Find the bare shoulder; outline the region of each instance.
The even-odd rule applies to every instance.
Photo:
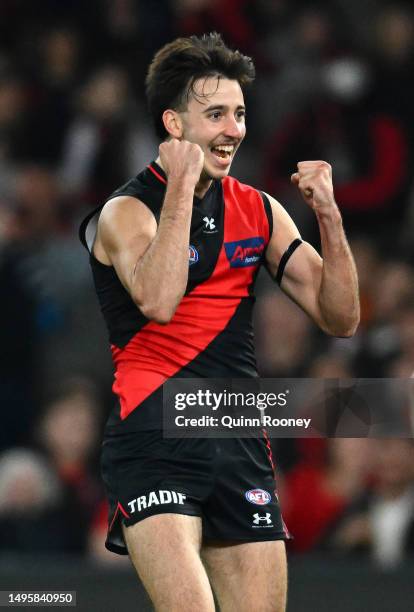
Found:
[[[106,237],[110,239],[115,237],[119,232],[128,234],[143,230],[145,231],[146,227],[156,225],[155,217],[148,207],[140,200],[134,197],[128,196],[118,196],[108,201],[104,206],[101,212],[98,225],[99,231]]]
[[[135,197],[127,196],[117,196],[108,201],[104,206],[100,214],[94,251],[95,256],[104,263],[110,265],[113,261],[113,257],[120,249],[127,250],[137,243],[147,243],[151,241],[156,234],[157,224],[154,215],[144,203]]]

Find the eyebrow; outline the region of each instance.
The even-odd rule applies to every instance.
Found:
[[[227,110],[229,107],[225,105],[210,105],[205,109],[203,110],[203,114],[216,110]],[[236,108],[236,110],[245,110],[245,106],[243,105],[238,105]]]

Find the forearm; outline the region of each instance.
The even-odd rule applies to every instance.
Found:
[[[345,234],[340,213],[335,205],[325,209],[319,209],[316,213],[320,233],[323,263],[321,283],[318,298],[322,326],[328,333],[338,336],[351,336],[355,332],[359,322],[360,314],[358,283],[356,268]]]
[[[191,183],[183,179],[169,181],[156,235],[147,250],[137,263],[133,272],[133,290],[134,300],[144,315],[161,323],[165,323],[170,320],[185,291],[188,278],[189,254],[189,240],[194,189]]]

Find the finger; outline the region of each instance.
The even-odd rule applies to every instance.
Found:
[[[292,183],[297,185],[299,183],[300,177],[298,172],[291,174],[291,181]]]
[[[309,179],[305,179],[304,177],[301,177],[298,186],[300,190],[305,197],[310,198],[313,196],[314,190],[313,186],[309,184]]]
[[[299,161],[297,164],[298,169],[303,168],[316,168],[321,166],[324,167],[328,167],[329,165],[326,161],[322,160],[307,160],[303,161]]]

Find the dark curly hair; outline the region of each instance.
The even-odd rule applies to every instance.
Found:
[[[165,129],[162,119],[163,112],[169,108],[176,110],[185,110],[190,94],[195,95],[194,84],[198,79],[216,76],[238,81],[242,89],[253,81],[255,76],[255,68],[251,58],[230,49],[224,43],[219,33],[213,32],[199,37],[179,38],[161,48],[154,57],[150,65],[146,79],[146,92],[149,110],[154,122],[157,134],[163,141],[168,134]]]

